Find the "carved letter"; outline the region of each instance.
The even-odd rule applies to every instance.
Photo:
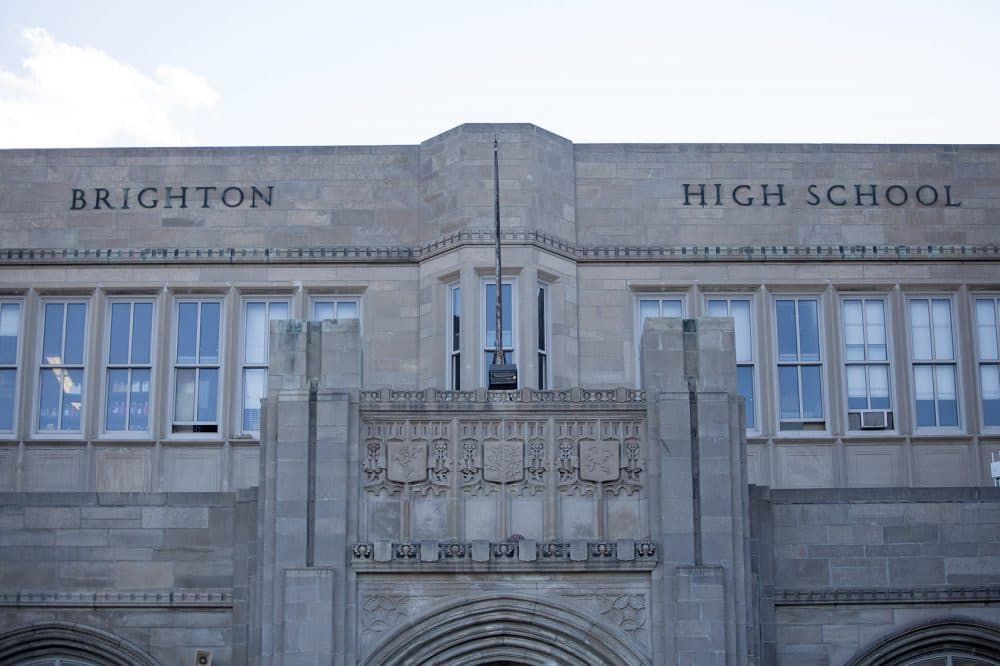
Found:
[[[186,194],[187,186],[181,187],[181,195],[176,195],[172,194],[172,188],[168,186],[165,189],[165,203],[164,208],[172,208],[171,200],[180,198],[181,203],[180,208],[187,208],[186,199]]]
[[[738,193],[742,190],[751,190],[749,185],[742,184],[737,186],[733,189],[732,198],[737,205],[744,206],[751,206],[754,200],[753,197],[749,197],[745,200],[742,200],[738,197]]]
[[[761,184],[762,190],[763,206],[769,206],[768,197],[775,195],[768,192],[768,184]],[[783,198],[783,184],[776,184],[777,190],[776,196],[778,197],[778,202],[777,206],[786,206],[785,202]]]
[[[938,199],[938,192],[932,185],[921,185],[916,191],[916,198],[922,206],[931,206],[935,205]],[[928,190],[933,194],[933,198],[926,202],[920,194],[926,190]]]
[[[862,186],[858,184],[855,185],[856,195],[856,206],[860,206],[864,205],[862,202],[862,197],[871,197],[871,206],[878,206],[876,195],[876,185],[874,184],[870,185],[870,192],[866,193],[862,193]]]
[[[239,187],[230,187],[225,189],[222,193],[222,200],[225,205],[230,208],[237,207],[243,203],[244,198],[244,194]],[[228,194],[233,191],[237,191],[239,197],[235,204],[230,204],[227,198]]]
[[[257,197],[260,196],[262,201],[269,207],[272,205],[273,186],[269,185],[267,188],[267,194],[265,197],[264,193],[255,186],[252,186],[252,197],[251,208],[257,208]]]
[[[807,189],[809,193],[810,197],[807,201],[807,205],[815,206],[820,204],[821,200],[815,189],[818,186],[814,184],[810,184]]]
[[[208,195],[209,191],[214,191],[218,188],[211,186],[207,187],[195,187],[196,192],[203,192],[203,199],[202,208],[209,208],[208,199]]]
[[[698,193],[700,200],[700,206],[706,206],[705,195],[705,184],[698,184]],[[687,206],[691,205],[690,200],[689,184],[685,183],[683,184],[684,192],[684,205]]]
[[[101,208],[102,201],[106,207],[113,209],[114,207],[108,202],[109,190],[102,188],[95,188],[95,198],[94,209],[97,210]]]
[[[84,190],[74,188],[72,191],[72,198],[70,210],[79,210],[85,208],[86,205],[85,194]]]
[[[905,204],[908,198],[908,193],[904,187],[897,185],[893,185],[886,188],[885,195],[886,199],[890,205],[897,206],[901,206]],[[893,192],[898,191],[902,193],[902,199],[897,201],[893,199]]]
[[[826,196],[828,201],[833,205],[838,206],[842,206],[846,205],[846,199],[840,200],[834,200],[832,194],[834,190],[839,190],[844,191],[847,189],[842,185],[833,185],[828,188]]]
[[[147,192],[151,192],[156,193],[156,188],[148,187],[140,190],[137,197],[137,201],[139,205],[143,208],[156,208],[158,201],[155,197],[152,202],[148,204],[144,201],[144,196]]]
[[[959,207],[963,204],[961,202],[953,203],[951,197],[951,185],[945,185],[944,187],[946,196],[946,200],[945,207]]]

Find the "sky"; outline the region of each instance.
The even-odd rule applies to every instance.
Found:
[[[810,142],[1000,143],[1000,0],[810,0],[616,1],[390,1],[214,0],[0,0],[0,148],[137,146],[415,144],[465,122],[530,122],[576,142]]]

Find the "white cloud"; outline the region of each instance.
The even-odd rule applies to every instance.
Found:
[[[161,65],[149,76],[95,48],[81,47],[59,42],[42,28],[30,28],[21,32],[30,53],[23,61],[23,75],[0,69],[0,147],[68,147],[148,145],[180,145],[196,143],[196,136],[183,122],[197,118],[192,112],[213,107],[219,98],[206,79],[185,69]]]

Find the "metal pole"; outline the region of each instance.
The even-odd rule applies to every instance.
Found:
[[[495,307],[496,323],[496,330],[495,349],[493,357],[493,365],[502,365],[505,361],[503,349],[502,314],[501,250],[500,205],[499,190],[498,141],[495,136],[494,145],[494,179],[495,201],[495,242],[496,264],[495,269],[496,291]]]

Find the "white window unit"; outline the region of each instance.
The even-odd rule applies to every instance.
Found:
[[[909,298],[911,361],[913,371],[915,422],[916,428],[958,428],[960,424],[957,366],[953,331],[952,302],[949,297]]]
[[[219,414],[221,365],[220,343],[222,331],[222,301],[182,298],[177,301],[176,329],[174,355],[174,380],[172,432],[176,434],[187,433],[210,434],[219,432]]]
[[[778,412],[780,431],[826,431],[823,387],[823,365],[820,323],[819,300],[815,297],[789,297],[781,296],[774,299],[775,319],[776,323]]]
[[[978,296],[974,299],[977,335],[977,356],[981,397],[982,424],[985,429],[1000,428],[1000,297],[992,296]]]
[[[881,297],[852,296],[841,299],[841,307],[844,347],[843,352],[847,399],[848,429],[852,431],[881,430],[894,430],[894,414],[892,410],[890,351],[885,299]]]
[[[36,429],[41,434],[61,432],[82,433],[87,315],[88,302],[84,300],[43,300],[41,309],[42,332]]]
[[[448,287],[448,314],[446,344],[448,388],[452,390],[461,390],[461,289],[459,285],[453,284]]]
[[[151,427],[150,418],[152,399],[151,393],[153,368],[152,360],[154,321],[154,304],[152,300],[111,299],[108,304],[107,315],[108,327],[106,357],[104,419],[104,433],[149,433]]]
[[[536,314],[537,322],[537,389],[544,390],[551,388],[550,350],[551,346],[550,321],[550,301],[549,297],[550,291],[549,285],[540,282],[537,287],[536,298],[537,310]]]
[[[483,358],[481,380],[483,386],[488,385],[489,368],[492,363],[496,345],[496,319],[495,310],[496,288],[495,282],[483,281],[481,292],[483,301],[481,325]],[[516,282],[509,280],[503,280],[501,286],[502,310],[502,348],[505,363],[517,363],[517,324],[518,320]]]
[[[330,319],[360,319],[360,303],[358,298],[354,297],[315,296],[312,300],[312,320],[319,321]]]
[[[644,323],[646,319],[659,317],[672,318],[683,318],[685,314],[685,298],[680,295],[666,295],[644,294],[636,297],[635,310],[635,333],[634,337],[636,380],[636,386],[641,386],[642,378],[641,355],[641,342]]]
[[[0,300],[0,436],[15,433],[17,405],[18,366],[22,306],[20,301]]]
[[[706,312],[708,316],[719,317],[732,317],[734,321],[734,329],[738,392],[745,399],[745,410],[746,428],[750,431],[757,431],[756,406],[756,388],[755,339],[753,325],[753,299],[748,296],[711,296],[706,297]]]
[[[241,370],[240,382],[241,386],[239,431],[246,435],[258,436],[260,431],[261,401],[266,395],[269,354],[270,321],[288,319],[290,312],[290,302],[286,299],[248,298],[243,299],[242,306]]]

